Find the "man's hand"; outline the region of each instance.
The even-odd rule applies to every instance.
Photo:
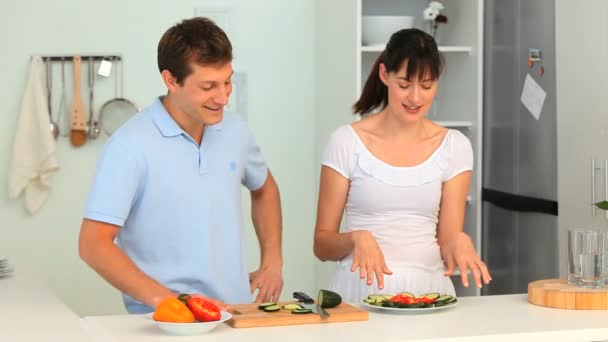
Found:
[[[251,294],[257,289],[259,290],[255,301],[257,303],[272,301],[278,301],[282,290],[283,284],[282,272],[280,264],[275,266],[263,266],[259,269],[249,274]]]

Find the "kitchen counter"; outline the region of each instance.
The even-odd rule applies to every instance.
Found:
[[[5,278],[0,278],[0,341],[13,342],[28,342],[53,341],[71,342],[91,341],[92,339],[81,327],[81,318],[74,313],[50,291],[33,278],[21,275]]]
[[[587,341],[608,339],[608,311],[577,311],[546,308],[527,304],[527,295],[506,295],[502,296],[464,297],[459,299],[458,305],[448,309],[435,311],[423,314],[397,314],[375,311],[371,313],[369,321],[361,322],[319,324],[258,328],[246,328],[236,329],[222,324],[206,336],[207,340],[220,341],[259,341],[278,338],[293,341],[364,341],[368,342],[387,341],[512,341],[518,339],[522,341],[534,340],[539,341]],[[201,341],[201,337],[177,337],[166,335],[151,321],[141,316],[132,315],[88,317],[84,319],[90,331],[97,331],[101,336],[112,342],[141,341]]]
[[[204,341],[259,341],[271,339],[285,339],[290,341],[340,341],[344,340],[373,342],[388,341],[514,341],[575,341],[585,342],[608,339],[608,311],[563,310],[540,307],[528,304],[526,295],[504,295],[506,296],[461,297],[456,307],[420,314],[398,314],[376,311],[371,312],[369,321],[359,322],[299,325],[275,327],[235,329],[223,324],[205,336]],[[151,321],[140,315],[93,316],[80,318],[70,310],[47,289],[41,286],[33,279],[20,276],[0,280],[0,341],[21,342],[58,340],[63,341],[153,342],[158,341],[203,341],[202,336],[171,336],[164,333]]]

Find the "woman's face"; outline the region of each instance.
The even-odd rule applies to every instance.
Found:
[[[384,64],[380,64],[380,77],[382,81],[388,88],[388,104],[387,108],[391,114],[397,116],[398,118],[407,122],[412,122],[420,120],[429,110],[431,106],[437,90],[438,80],[432,80],[429,73],[425,74],[421,79],[406,79],[407,62],[406,61],[398,72],[387,72]]]

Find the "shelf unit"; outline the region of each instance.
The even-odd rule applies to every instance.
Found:
[[[415,15],[414,27],[425,28],[421,15],[428,4],[428,0],[317,0],[318,23],[316,60],[317,64],[316,105],[317,152],[319,159],[330,133],[337,127],[355,120],[351,108],[361,92],[362,85],[378,55],[384,48],[385,44],[362,46],[362,15]],[[439,49],[443,53],[446,63],[434,104],[427,115],[432,120],[443,126],[459,130],[469,138],[473,147],[475,164],[466,208],[465,230],[471,237],[478,252],[481,253],[481,216],[482,144],[482,134],[483,18],[483,0],[444,0],[444,13],[449,19],[449,23],[439,28]],[[459,275],[454,275],[453,280],[458,296],[479,295],[480,291],[473,286],[465,288],[461,285]],[[326,286],[333,267],[320,263],[317,269],[318,286]]]
[[[439,46],[439,51],[444,52],[450,52],[459,53],[457,52],[463,53],[472,54],[473,50],[474,49],[470,46]],[[361,46],[361,51],[364,52],[381,52],[385,49],[385,44],[380,45]]]

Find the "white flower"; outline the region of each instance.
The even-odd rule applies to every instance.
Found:
[[[439,10],[432,7],[428,7],[424,12],[424,20],[435,20],[435,19],[439,14]]]
[[[444,7],[442,3],[438,1],[431,1],[429,4],[429,8],[433,8],[437,10],[438,11],[440,11],[444,9]]]

